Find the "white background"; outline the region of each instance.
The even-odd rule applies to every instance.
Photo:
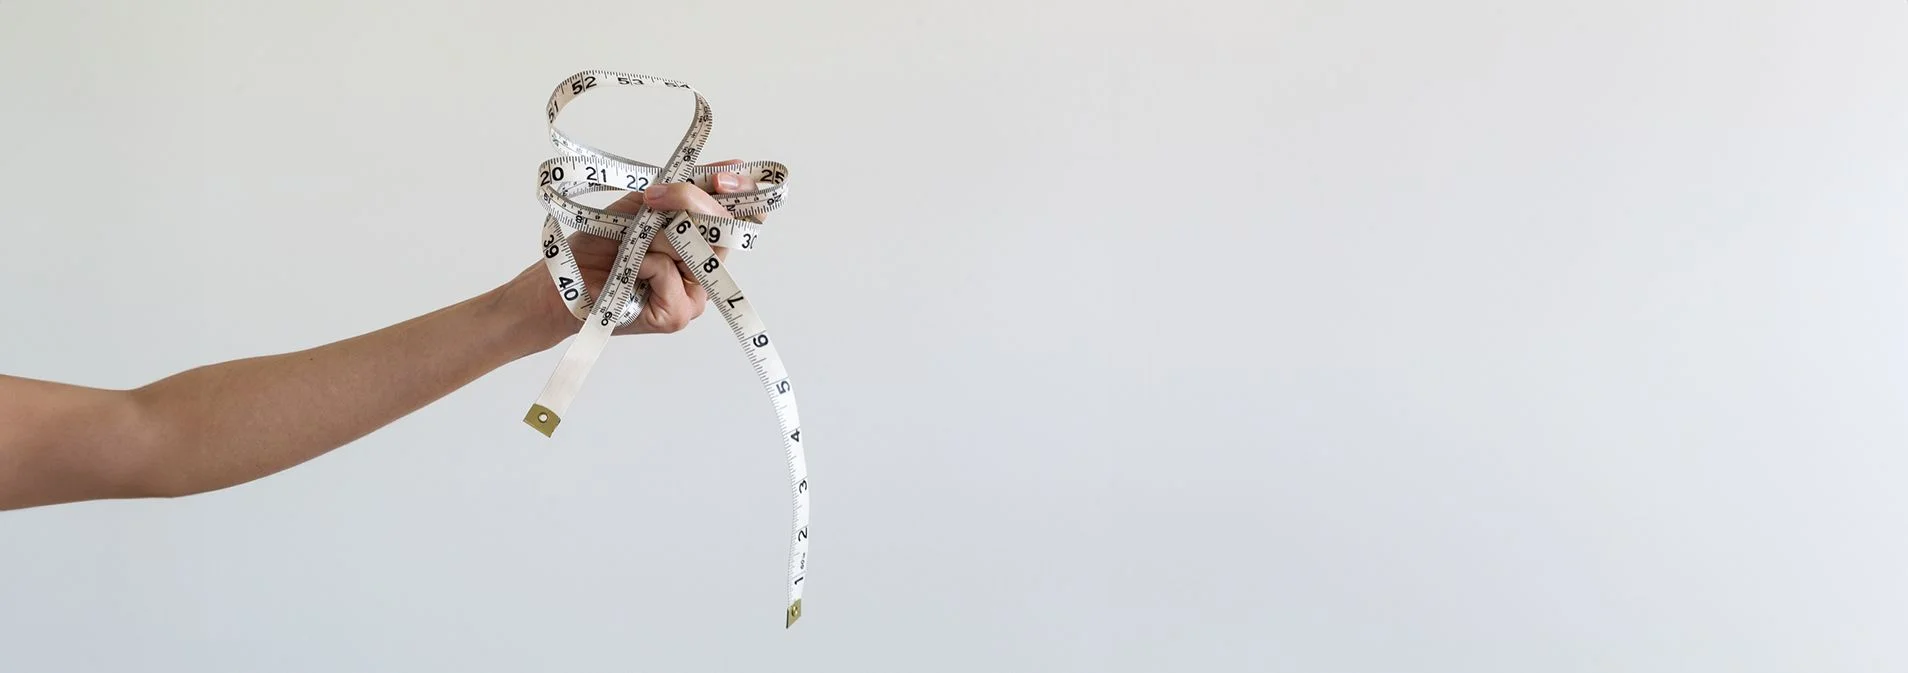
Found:
[[[791,165],[791,194],[760,249],[732,265],[772,328],[798,384],[813,476],[813,565],[802,623],[781,629],[788,488],[768,403],[715,313],[682,334],[615,341],[553,441],[520,424],[561,349],[520,360],[378,433],[296,469],[225,491],[178,500],[89,503],[0,514],[0,671],[1374,671],[1881,671],[1908,667],[1908,196],[1908,4],[1696,1],[711,2],[0,2],[0,372],[122,388],[210,362],[308,347],[375,329],[489,289],[538,259],[534,165],[551,154],[542,125],[545,96],[570,73],[598,67],[688,80],[711,97],[717,125],[705,158],[775,159]],[[636,90],[585,97],[566,126],[601,148],[659,163],[690,117],[688,96]]]

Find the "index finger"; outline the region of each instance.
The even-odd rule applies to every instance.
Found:
[[[729,211],[721,205],[709,194],[690,183],[667,183],[653,186],[644,192],[644,199],[652,209],[669,211],[674,210],[686,210],[693,213],[727,218],[731,217]],[[727,260],[728,248],[724,246],[713,246],[714,254],[720,259]],[[680,258],[673,249],[669,249],[670,256]]]
[[[727,209],[717,203],[713,197],[691,183],[664,183],[651,186],[643,192],[644,202],[653,210],[687,210],[694,213],[727,218],[731,216]]]

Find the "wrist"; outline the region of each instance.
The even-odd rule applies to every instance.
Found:
[[[555,346],[576,329],[576,320],[553,294],[548,284],[535,282],[544,279],[542,265],[535,265],[510,281],[486,293],[483,304],[488,310],[513,359],[543,351]]]

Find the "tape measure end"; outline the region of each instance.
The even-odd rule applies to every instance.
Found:
[[[801,616],[801,599],[797,599],[788,608],[786,614],[785,629],[790,628]]]
[[[558,415],[540,404],[533,404],[523,421],[547,437],[552,437],[554,432],[560,421]]]

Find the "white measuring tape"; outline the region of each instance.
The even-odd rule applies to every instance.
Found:
[[[759,244],[761,216],[779,206],[785,192],[786,166],[765,161],[720,166],[695,165],[712,127],[711,111],[703,96],[685,83],[647,76],[587,70],[567,78],[553,91],[546,109],[549,135],[562,155],[539,165],[538,192],[548,214],[542,229],[542,251],[557,290],[572,313],[585,322],[524,421],[550,437],[614,331],[638,316],[643,300],[637,272],[657,233],[662,234],[707,293],[737,338],[772,400],[787,457],[793,503],[793,521],[788,571],[785,628],[801,617],[803,584],[807,567],[809,502],[806,464],[793,386],[766,328],[711,246],[751,251]],[[576,143],[556,128],[555,121],[565,105],[582,94],[607,86],[663,87],[687,91],[695,95],[696,112],[690,127],[664,166],[652,166]],[[631,216],[577,204],[571,197],[608,190],[640,191],[656,183],[690,182],[713,194],[713,176],[727,172],[758,182],[754,191],[713,196],[738,220],[679,211],[654,211],[644,204]],[[621,241],[618,254],[600,295],[590,296],[563,228]]]

